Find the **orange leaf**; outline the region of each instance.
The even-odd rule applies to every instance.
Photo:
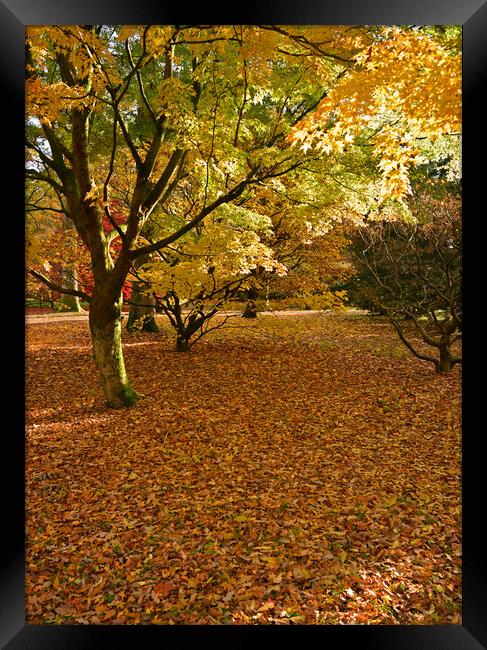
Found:
[[[174,587],[174,586],[171,582],[167,581],[160,581],[154,585],[153,590],[156,594],[162,597],[166,597],[171,591]]]
[[[275,607],[275,603],[271,601],[269,601],[265,603],[256,611],[262,612],[266,611]]]

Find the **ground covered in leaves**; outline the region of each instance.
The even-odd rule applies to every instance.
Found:
[[[224,624],[438,624],[461,623],[460,456],[460,368],[447,375],[436,375],[432,366],[409,355],[387,323],[379,319],[331,314],[307,314],[288,316],[261,315],[257,320],[235,319],[231,328],[214,331],[188,354],[173,351],[173,336],[165,326],[160,334],[123,334],[127,367],[134,387],[146,397],[129,410],[107,410],[92,361],[87,322],[81,320],[27,325],[26,556],[26,619],[28,624]]]

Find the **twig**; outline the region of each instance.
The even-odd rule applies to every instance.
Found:
[[[163,448],[169,434],[169,431],[167,431],[165,435],[164,439],[161,446],[161,450]]]

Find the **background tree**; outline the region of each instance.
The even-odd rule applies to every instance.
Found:
[[[233,205],[219,206],[200,229],[189,232],[154,261],[144,265],[137,275],[156,296],[158,308],[166,314],[176,333],[176,350],[188,351],[197,340],[210,330],[209,325],[214,316],[240,291],[245,288],[257,268],[270,272],[285,273],[287,269],[274,258],[272,249],[265,245],[261,240],[270,230],[272,223],[270,219],[243,207]],[[226,319],[217,326],[223,326]]]
[[[270,299],[274,298],[282,300],[296,308],[327,310],[331,309],[342,308],[347,300],[347,292],[338,285],[350,272],[350,265],[344,258],[343,251],[348,240],[339,228],[335,228],[327,235],[323,235],[301,245],[292,256],[287,257],[288,273],[283,277],[271,276],[266,287]]]
[[[90,278],[91,274],[89,260],[86,251],[66,213],[65,207],[56,195],[48,188],[28,183],[26,189],[26,252],[30,267],[30,272],[27,276],[27,288],[30,294],[44,295],[46,291],[50,291],[51,307],[64,311],[81,311],[80,298],[82,290],[90,294],[91,286]],[[73,293],[59,293],[58,286],[62,286]],[[45,282],[46,274],[52,280],[50,289]]]
[[[449,372],[457,364],[461,363],[461,357],[454,350],[461,337],[462,314],[461,297],[461,240],[462,226],[459,199],[454,197],[435,199],[428,195],[423,195],[416,200],[417,223],[393,222],[373,222],[358,229],[350,249],[354,265],[358,271],[360,282],[356,284],[356,291],[362,299],[362,304],[370,304],[389,318],[401,340],[414,355],[421,359],[433,363],[437,372]],[[424,343],[437,350],[437,357],[419,350],[413,342],[413,336],[405,325],[405,318],[414,325],[413,333],[419,334]]]

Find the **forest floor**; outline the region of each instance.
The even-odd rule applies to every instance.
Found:
[[[302,313],[235,320],[204,338],[189,354],[173,351],[173,336],[162,317],[160,334],[124,333],[125,362],[134,388],[146,397],[127,410],[107,410],[91,356],[91,344],[86,320],[65,318],[62,322],[27,322],[26,460],[26,623],[31,624],[338,624],[461,624],[461,369],[457,366],[450,375],[435,374],[433,366],[410,355],[384,320],[359,315]]]

